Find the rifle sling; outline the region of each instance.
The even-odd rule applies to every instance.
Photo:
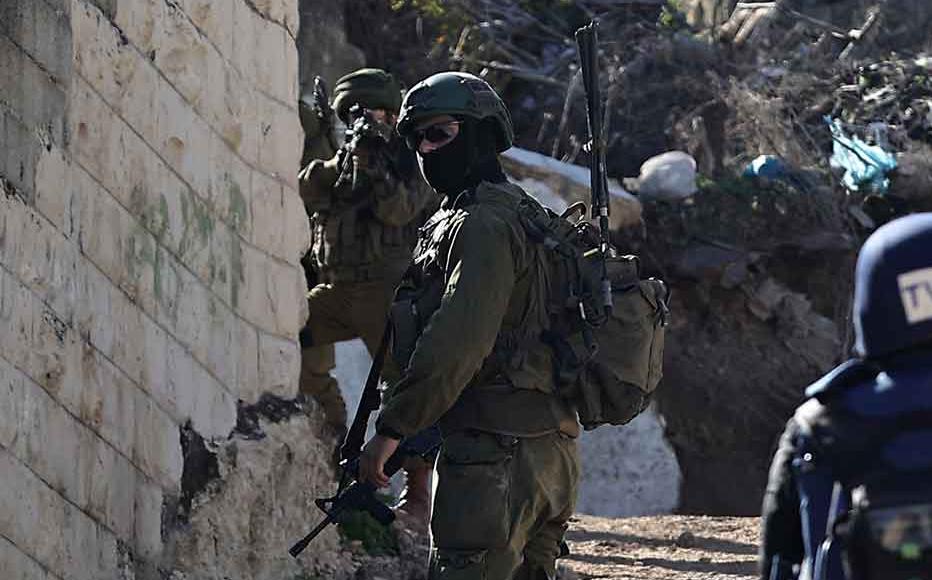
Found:
[[[359,457],[371,414],[378,409],[381,402],[381,398],[378,387],[392,333],[390,318],[386,323],[378,349],[375,354],[367,378],[351,427],[348,431],[340,450],[341,459],[351,461]]]

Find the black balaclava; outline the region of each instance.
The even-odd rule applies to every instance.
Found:
[[[417,153],[418,161],[422,174],[429,185],[442,195],[454,197],[464,190],[474,188],[480,181],[500,182],[506,179],[497,156],[495,125],[489,119],[479,122],[470,118],[461,119],[460,131],[452,141],[444,146],[427,154]]]

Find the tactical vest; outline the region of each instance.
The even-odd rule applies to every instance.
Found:
[[[520,250],[502,248],[502,251],[522,251],[526,256],[525,271],[520,272],[494,348],[440,424],[446,430],[475,429],[517,436],[533,436],[559,431],[575,437],[580,430],[573,409],[557,394],[552,371],[552,355],[549,347],[539,340],[547,321],[546,291],[541,250],[527,240],[519,240]],[[471,208],[478,203],[494,206],[499,217],[518,225],[517,207],[527,195],[513,184],[484,182],[478,186],[479,192],[467,191],[441,208],[421,228],[412,264],[398,288],[392,310],[393,337],[392,354],[400,368],[406,368],[418,339],[435,311],[439,308],[445,290],[447,260],[453,241],[453,234],[469,215]]]
[[[863,392],[886,380],[882,370],[860,360],[846,362],[807,391],[812,398],[797,411],[795,419],[800,429],[792,465],[800,496],[805,558],[799,578],[806,580],[926,580],[932,577],[932,391],[927,385],[898,385],[900,397],[879,397],[864,409],[854,409],[850,397],[858,390]],[[926,389],[924,393],[911,393],[909,387]],[[926,382],[926,373],[917,376]]]
[[[331,202],[328,208],[315,211],[311,217],[312,239],[311,255],[321,282],[361,282],[381,280],[395,281],[400,277],[409,261],[416,238],[419,224],[423,222],[426,210],[403,226],[387,224],[378,219],[374,212],[374,195],[370,188],[354,188],[352,181],[338,178],[346,153],[342,148],[336,156],[326,164],[335,184],[332,188]],[[419,186],[412,183],[410,187]]]

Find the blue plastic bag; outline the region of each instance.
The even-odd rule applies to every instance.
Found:
[[[773,155],[760,155],[751,162],[745,169],[743,175],[746,177],[761,177],[773,180],[781,179],[786,177],[788,172],[785,163],[779,158]]]
[[[866,185],[869,191],[882,194],[888,190],[890,181],[885,175],[897,167],[897,162],[894,155],[875,145],[870,145],[856,136],[849,137],[845,133],[840,120],[825,116],[824,120],[829,125],[833,140],[833,154],[830,160],[830,167],[846,169],[842,181],[844,186],[850,191],[860,191],[862,187]]]

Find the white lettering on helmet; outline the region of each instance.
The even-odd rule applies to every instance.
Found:
[[[932,319],[932,267],[904,273],[898,276],[898,281],[901,297],[909,325],[927,321]]]

